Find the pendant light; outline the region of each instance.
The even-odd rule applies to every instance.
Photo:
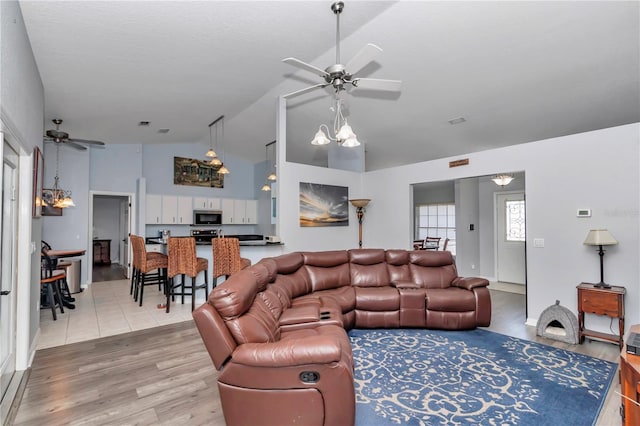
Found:
[[[216,134],[215,137],[216,144],[215,145],[216,149],[218,148],[217,144],[218,128],[217,123],[221,121],[225,116],[221,116],[209,124],[210,138],[210,148],[205,155],[210,158],[211,158],[210,163],[213,166],[218,166],[223,165],[221,161],[214,150],[214,146],[211,129],[214,125]]]
[[[273,170],[267,177],[267,182],[262,186],[261,190],[266,192],[271,190],[269,183],[269,181],[277,181],[277,176],[275,172],[275,156],[274,155]],[[276,142],[275,140],[265,145],[265,161],[267,165],[267,168],[270,168],[268,150],[269,147],[272,146],[274,147],[274,153],[275,155],[275,144]]]
[[[221,144],[222,148],[221,150],[223,159],[225,158],[224,137],[224,116],[221,116],[221,121],[220,119],[221,127]],[[224,160],[221,160],[220,166],[221,165],[220,169],[218,171],[219,174],[221,174],[225,175],[230,173],[229,169],[226,168],[224,164]]]

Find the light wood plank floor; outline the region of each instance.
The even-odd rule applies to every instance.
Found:
[[[51,348],[37,350],[27,387],[15,420],[15,425],[198,425],[202,424],[225,425],[216,384],[216,373],[192,320],[180,323]],[[571,345],[535,336],[534,328],[525,326],[524,295],[492,290],[494,313],[490,330],[509,335],[535,341],[617,362],[619,353],[617,346],[608,343],[592,342],[581,345]],[[615,378],[597,424],[603,426],[620,425],[618,411],[620,397],[614,393],[621,388]]]

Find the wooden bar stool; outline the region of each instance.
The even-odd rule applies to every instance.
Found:
[[[148,285],[153,285],[157,283],[160,291],[162,283],[167,287],[167,278],[168,256],[164,254],[155,252],[147,252],[143,237],[135,235],[130,236],[133,253],[133,270],[131,282],[130,294],[133,292],[134,300],[138,301],[139,295],[139,306],[142,306],[143,300],[144,287]]]
[[[218,278],[222,276],[226,279],[232,274],[250,266],[252,260],[241,257],[240,252],[239,240],[236,238],[212,238],[213,262],[213,288],[216,287]]]
[[[41,277],[40,281],[41,287],[41,293],[44,297],[42,306],[46,306],[50,308],[52,312],[53,320],[57,320],[56,308],[60,308],[60,313],[64,313],[63,303],[60,285],[64,280],[66,283],[66,273],[62,270],[51,270],[49,267],[51,260],[43,251],[41,255],[42,260],[41,269]]]
[[[196,245],[194,237],[170,237],[168,240],[168,273],[169,283],[166,292],[166,312],[169,313],[170,309],[170,299],[175,300],[175,296],[179,295],[183,304],[185,295],[191,295],[192,312],[195,308],[195,294],[197,289],[205,289],[205,300],[208,296],[208,260],[204,258],[198,258],[196,255]],[[204,272],[204,284],[196,284],[196,279],[200,272]],[[190,292],[187,292],[187,286],[185,282],[185,275],[191,278]],[[181,275],[181,281],[178,285],[174,281],[175,275]]]

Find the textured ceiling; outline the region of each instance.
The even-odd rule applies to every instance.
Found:
[[[403,80],[401,93],[354,91],[346,99],[350,123],[366,146],[366,168],[372,170],[640,121],[640,35],[639,2],[347,2],[341,19],[342,53],[344,63],[368,41],[385,49],[379,59],[365,68],[361,76]],[[108,143],[209,143],[208,123],[224,113],[226,152],[257,162],[264,160],[264,145],[275,138],[275,97],[317,82],[316,76],[281,63],[282,58],[293,56],[324,69],[335,61],[335,17],[329,9],[330,2],[310,1],[100,2],[20,1],[24,17],[45,90],[45,128],[52,128],[49,119],[64,118],[62,129],[76,138],[102,140]],[[332,124],[330,92],[321,90],[292,99],[288,113],[288,160],[326,166],[326,147],[311,147],[308,143],[320,123]],[[467,122],[452,127],[447,120],[463,115]],[[141,119],[152,122],[148,128],[136,126]],[[171,128],[168,134],[157,134],[159,128]]]

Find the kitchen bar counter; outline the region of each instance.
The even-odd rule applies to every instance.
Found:
[[[267,243],[262,245],[248,244],[244,244],[240,240],[240,251],[241,257],[248,258],[254,264],[266,257],[273,257],[278,256],[284,253],[284,243]],[[213,251],[211,243],[197,244],[196,251],[197,256],[207,259],[209,263],[209,283],[213,282],[212,276],[213,266]],[[166,253],[166,244],[159,238],[145,238],[146,244],[160,246],[161,248],[160,252]],[[222,283],[224,278],[220,278],[218,283]]]

